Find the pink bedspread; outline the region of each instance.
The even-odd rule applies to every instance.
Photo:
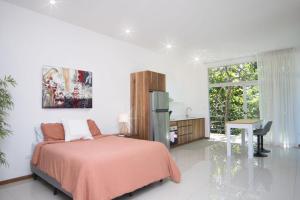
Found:
[[[176,182],[180,182],[180,172],[165,146],[159,142],[155,142],[125,138],[114,136],[104,136],[91,140],[68,142],[61,141],[53,142],[46,142],[38,144],[33,155],[32,163],[52,177],[56,179],[66,191],[72,193],[74,200],[105,200],[112,199],[121,195],[135,190],[158,180],[169,177]]]

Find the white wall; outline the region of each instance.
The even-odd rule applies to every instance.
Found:
[[[201,117],[205,117],[205,124],[206,122],[205,131],[205,136],[209,138],[209,120],[208,115],[209,117],[208,98],[208,71],[207,66],[203,65],[194,65],[182,60],[177,63],[180,67],[179,66],[177,70],[173,70],[167,74],[168,76],[173,78],[169,81],[171,85],[172,83],[172,87],[168,87],[168,91],[170,91],[170,94],[174,101],[179,103],[178,107],[182,107],[183,113],[178,113],[174,112],[173,115],[181,115],[185,114],[185,107],[191,107],[192,111],[191,115]]]
[[[26,175],[30,173],[29,165],[32,148],[31,147],[34,138],[33,127],[43,121],[58,121],[62,118],[70,118],[91,117],[100,125],[102,132],[108,133],[117,132],[117,117],[119,113],[128,112],[130,108],[129,101],[129,73],[147,69],[167,73],[167,87],[170,94],[176,101],[180,101],[193,108],[193,113],[207,116],[208,111],[207,102],[207,73],[205,68],[189,68],[168,57],[160,55],[148,50],[98,34],[40,14],[0,1],[0,78],[10,73],[18,82],[17,88],[11,89],[15,104],[14,110],[10,113],[9,120],[13,134],[0,142],[1,150],[7,154],[8,168],[0,168],[0,180]],[[41,70],[43,65],[58,66],[66,66],[88,70],[93,72],[93,109],[41,109]]]

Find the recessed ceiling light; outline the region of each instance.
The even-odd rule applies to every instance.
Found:
[[[194,61],[197,62],[201,59],[198,57],[194,57]]]
[[[127,28],[126,30],[125,28],[125,33],[128,35],[132,33],[131,29]]]
[[[127,25],[128,26],[126,26],[121,29],[121,33],[120,33],[124,38],[128,39],[133,37],[135,33],[135,31],[132,27]]]
[[[56,0],[51,0],[49,1],[50,5],[55,5],[57,3]]]
[[[173,45],[171,44],[166,44],[166,48],[169,49],[173,48]]]

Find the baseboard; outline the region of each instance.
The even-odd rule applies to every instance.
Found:
[[[12,183],[28,179],[32,178],[32,174],[28,175],[23,176],[10,179],[6,180],[0,181],[0,185],[3,185]]]

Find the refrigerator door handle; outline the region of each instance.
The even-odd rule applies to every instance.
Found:
[[[155,109],[155,112],[169,112],[169,109]]]

